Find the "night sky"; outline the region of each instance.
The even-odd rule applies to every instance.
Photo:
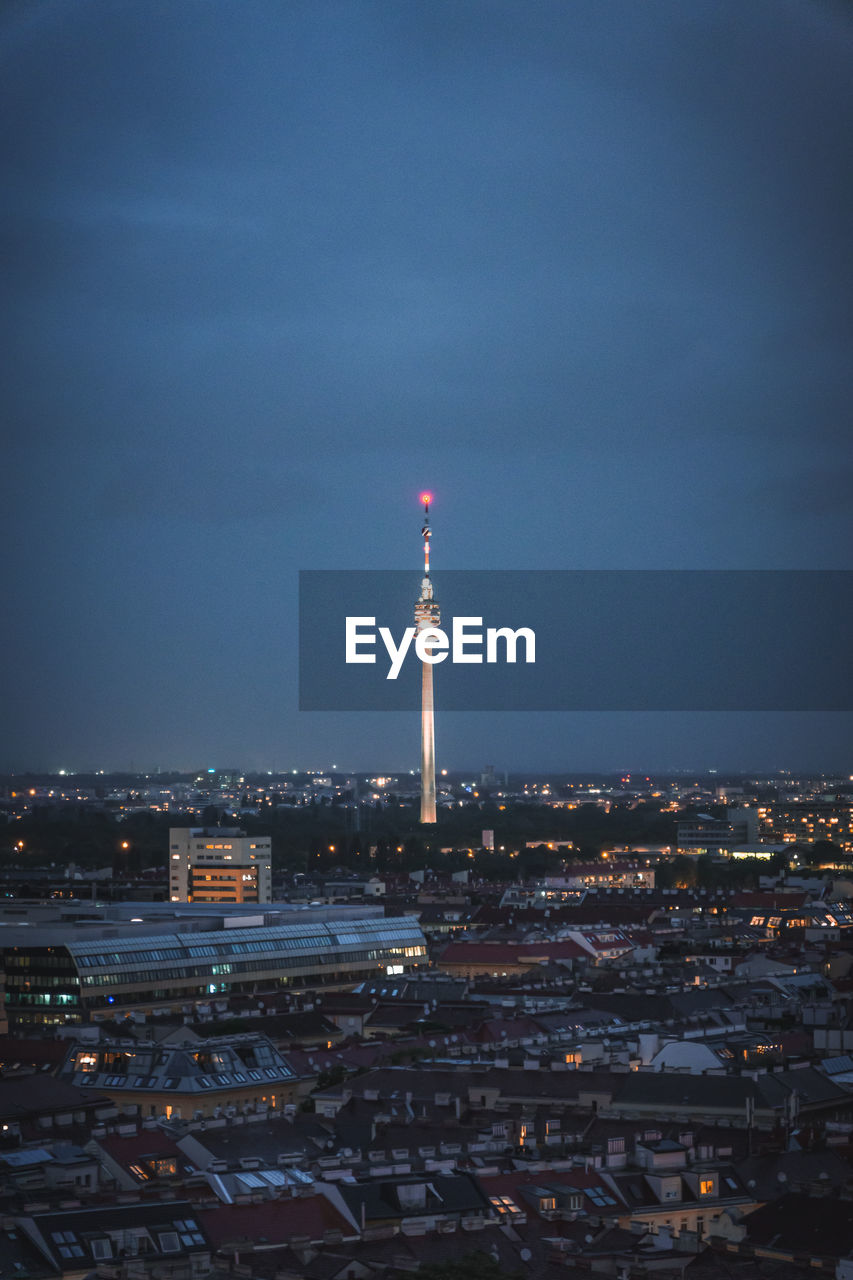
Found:
[[[416,768],[418,715],[296,712],[297,570],[407,568],[419,589],[419,490],[433,489],[435,583],[443,568],[851,568],[853,356],[853,14],[839,0],[134,0],[5,0],[0,13],[4,265],[3,344],[3,768]],[[449,714],[437,724],[438,766],[570,769],[853,769],[849,715],[589,714]],[[761,644],[760,618],[743,618],[744,645]],[[556,600],[555,626],[573,627]]]

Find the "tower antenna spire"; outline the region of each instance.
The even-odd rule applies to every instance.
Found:
[[[424,541],[424,569],[425,575],[428,579],[430,572],[430,546],[431,532],[429,512],[430,503],[432,500],[432,496],[428,491],[421,495],[421,501],[424,507],[424,522],[422,530],[422,534]]]

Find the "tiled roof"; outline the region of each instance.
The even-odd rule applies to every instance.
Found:
[[[798,1194],[789,1194],[758,1209],[744,1220],[749,1244],[772,1246],[774,1250],[837,1259],[849,1256],[853,1234],[853,1201],[834,1198],[816,1198]]]
[[[109,1105],[109,1099],[93,1090],[83,1090],[45,1073],[41,1074],[0,1080],[0,1116],[9,1119],[19,1119],[29,1116],[54,1114],[61,1111],[77,1110],[91,1107],[95,1104]]]
[[[582,946],[572,940],[548,941],[523,941],[508,943],[453,941],[442,951],[438,961],[439,965],[452,963],[457,964],[516,964],[528,962],[532,965],[540,959],[570,959],[583,957],[587,954]]]
[[[322,1193],[309,1196],[277,1199],[255,1204],[218,1206],[216,1210],[199,1210],[197,1215],[214,1245],[219,1248],[225,1244],[245,1241],[254,1244],[287,1244],[295,1237],[309,1237],[312,1241],[321,1240],[325,1231],[340,1230],[346,1235],[354,1234],[352,1226],[346,1218],[340,1214]]]
[[[545,1170],[534,1173],[524,1170],[495,1175],[481,1176],[477,1179],[487,1196],[507,1196],[524,1187],[542,1187],[548,1184],[577,1190],[598,1189],[609,1194],[609,1187],[596,1172],[579,1168],[575,1170],[563,1170],[557,1171]]]
[[[3,1036],[0,1040],[0,1070],[5,1071],[17,1065],[39,1067],[50,1066],[55,1067],[60,1065],[66,1057],[68,1048],[67,1042],[40,1038],[30,1038]]]
[[[737,908],[777,910],[787,908],[797,908],[802,906],[810,896],[804,891],[781,892],[763,891],[744,891],[733,894],[729,900],[729,907]]]
[[[487,1199],[474,1177],[464,1173],[449,1174],[427,1173],[420,1178],[404,1177],[393,1179],[376,1179],[369,1182],[356,1184],[340,1183],[337,1187],[357,1221],[363,1216],[366,1222],[422,1216],[426,1214],[485,1214],[489,1208]],[[426,1191],[422,1204],[410,1192],[417,1187],[423,1187]]]
[[[99,1139],[99,1147],[119,1163],[123,1165],[129,1162],[135,1162],[148,1156],[158,1157],[164,1155],[172,1155],[181,1159],[182,1154],[175,1141],[158,1129],[141,1130],[134,1136],[121,1136],[110,1134]]]
[[[128,1230],[143,1229],[148,1232],[150,1246],[155,1256],[173,1259],[188,1253],[210,1252],[210,1244],[203,1227],[199,1227],[199,1216],[191,1202],[172,1200],[167,1202],[110,1205],[61,1211],[36,1212],[31,1215],[32,1226],[46,1244],[55,1262],[63,1270],[88,1271],[100,1258],[93,1248],[97,1239],[109,1238],[109,1252],[100,1256],[104,1258],[117,1258]],[[22,1229],[29,1230],[29,1220],[26,1216],[22,1221]]]

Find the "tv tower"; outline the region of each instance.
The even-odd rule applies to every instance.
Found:
[[[433,664],[423,661],[422,666],[421,780],[421,805],[420,822],[425,823],[436,823],[435,750],[433,684]],[[424,543],[424,576],[422,580],[420,595],[415,605],[414,616],[418,632],[437,627],[440,621],[439,607],[435,600],[430,575],[430,545],[431,533],[429,515],[429,507],[433,496],[429,493],[423,493],[420,499],[424,507],[424,521],[422,532]]]

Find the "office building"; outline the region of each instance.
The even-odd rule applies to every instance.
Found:
[[[180,932],[161,926],[157,931],[96,927],[97,937],[87,937],[76,923],[49,928],[9,929],[0,941],[6,988],[6,1010],[10,1031],[17,1035],[33,1027],[96,1021],[132,1011],[139,1018],[158,1013],[196,1015],[218,1002],[224,1005],[232,994],[250,995],[352,985],[363,979],[398,976],[427,963],[427,948],[422,930],[415,918],[355,918],[350,914],[322,920],[307,908],[302,923],[227,927]]]
[[[756,843],[758,839],[758,810],[753,807],[727,808],[725,818],[716,818],[707,814],[700,814],[695,818],[679,822],[677,826],[677,841],[679,854],[696,855],[710,854],[727,855],[736,846]]]
[[[271,864],[271,837],[251,837],[237,828],[171,828],[169,857],[170,897],[171,902],[234,902],[252,904],[270,903],[272,899]]]
[[[848,853],[853,852],[853,800],[848,796],[841,796],[835,799],[807,801],[777,801],[761,805],[758,809],[761,831],[764,839],[786,843],[811,844],[821,841],[830,841]]]

